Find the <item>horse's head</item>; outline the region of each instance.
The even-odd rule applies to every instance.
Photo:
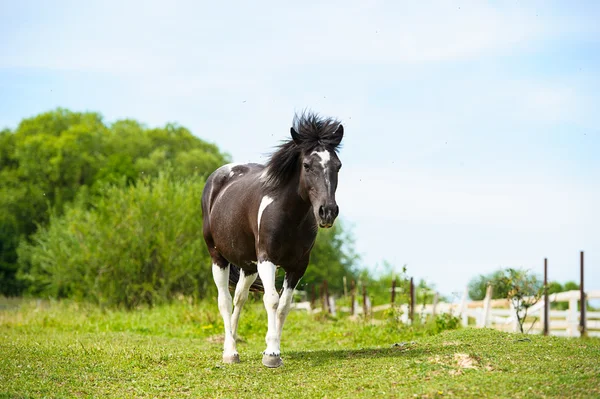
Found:
[[[321,228],[331,228],[340,211],[336,202],[335,197],[338,181],[338,173],[342,164],[335,150],[343,138],[343,127],[341,123],[333,132],[322,138],[317,146],[303,151],[300,156],[301,167],[300,172],[300,194],[311,203],[316,221]],[[303,138],[292,126],[291,131],[292,140],[299,146],[306,148],[303,144]]]

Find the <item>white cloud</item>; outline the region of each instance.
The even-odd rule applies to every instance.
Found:
[[[301,7],[283,7],[279,4],[232,3],[173,3],[167,8],[162,2],[126,3],[87,3],[85,8],[68,3],[47,9],[43,5],[39,15],[16,27],[12,43],[6,46],[0,65],[6,67],[23,67],[97,70],[117,73],[173,70],[181,67],[182,62],[193,65],[189,73],[204,71],[218,72],[215,68],[237,66],[240,71],[249,68],[279,69],[290,65],[337,63],[342,65],[346,63],[424,63],[467,58],[496,51],[520,49],[549,31],[549,22],[534,18],[532,11],[516,6],[496,7],[479,2],[462,2],[460,6],[453,2],[439,2],[433,7],[404,3],[345,1],[325,4],[305,4]],[[47,23],[42,11],[64,22],[58,25]]]

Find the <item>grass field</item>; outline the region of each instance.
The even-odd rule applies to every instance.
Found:
[[[0,398],[87,397],[235,398],[239,397],[286,398],[416,397],[500,398],[600,397],[600,340],[515,335],[490,330],[460,329],[434,334],[433,327],[407,328],[385,318],[377,323],[313,316],[297,311],[291,313],[285,326],[282,344],[283,368],[268,369],[260,365],[267,320],[260,302],[249,304],[242,316],[240,334],[243,339],[238,346],[242,362],[236,365],[221,365],[221,322],[214,302],[193,305],[183,302],[168,306],[131,312],[99,309],[95,306],[71,303],[25,301],[12,303],[5,301],[0,313]]]

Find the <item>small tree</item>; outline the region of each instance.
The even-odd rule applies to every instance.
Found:
[[[520,332],[524,333],[523,325],[526,319],[529,309],[537,303],[542,297],[544,290],[544,286],[535,275],[529,275],[527,271],[508,268],[505,272],[502,282],[509,288],[507,297],[511,302],[515,310],[515,315],[517,319]]]
[[[492,299],[507,298],[508,288],[505,284],[504,278],[505,276],[505,270],[499,269],[491,273],[485,275],[481,274],[471,279],[468,284],[468,293],[470,300],[479,301],[484,299],[486,295],[487,287],[490,283],[493,286]]]

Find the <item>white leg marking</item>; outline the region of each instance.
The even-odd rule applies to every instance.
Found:
[[[224,322],[225,335],[223,356],[232,356],[237,355],[236,345],[233,336],[231,325],[232,299],[228,287],[230,266],[222,268],[215,264],[213,264],[212,269],[213,277],[218,290],[218,307]]]
[[[235,341],[238,338],[237,333],[238,325],[241,311],[244,305],[247,300],[250,287],[258,277],[257,273],[247,276],[242,269],[240,271],[240,277],[236,287],[233,303],[234,303],[234,308],[231,320],[232,334]]]
[[[290,310],[291,304],[293,299],[293,295],[294,287],[288,287],[287,280],[284,280],[283,291],[279,303],[277,310],[277,321],[276,325],[277,333],[277,344],[279,348],[280,345],[283,327],[285,320]]]
[[[271,261],[265,261],[258,264],[257,268],[264,287],[264,295],[263,300],[268,319],[268,330],[265,339],[267,346],[263,353],[268,355],[279,356],[280,354],[280,348],[279,341],[277,338],[277,311],[279,303],[279,296],[275,287],[275,279],[276,267]]]
[[[260,233],[260,224],[263,212],[264,212],[268,205],[272,203],[274,199],[268,196],[264,196],[261,201],[258,212],[257,221],[257,233],[258,237],[257,238],[257,242],[259,241]],[[262,281],[262,276],[261,279]]]

